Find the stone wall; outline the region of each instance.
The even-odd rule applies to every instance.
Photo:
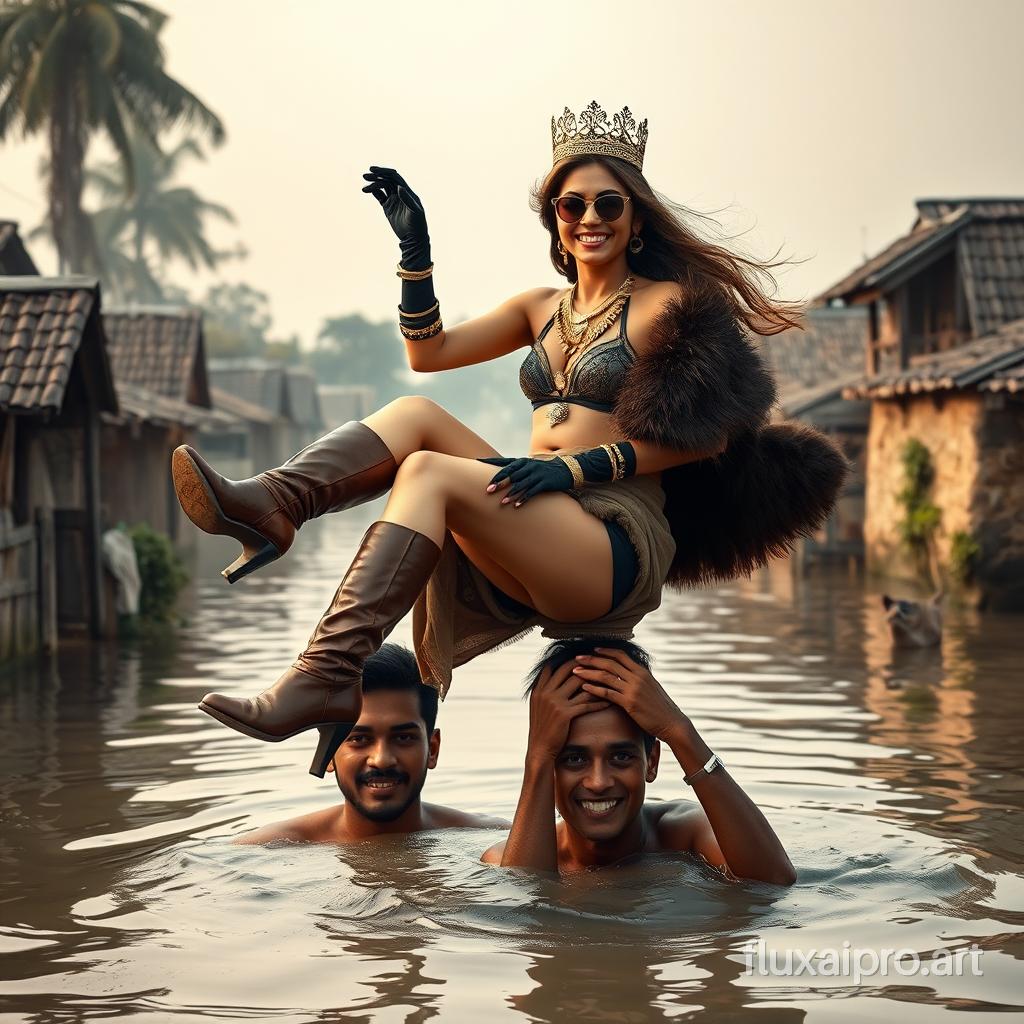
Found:
[[[1001,394],[987,394],[984,400],[985,408],[980,435],[981,458],[972,508],[975,537],[981,547],[977,573],[983,585],[985,604],[994,610],[1024,610],[1024,400]]]
[[[970,533],[982,548],[976,566],[975,600],[994,609],[1024,609],[1024,401],[975,391],[926,394],[902,399],[874,400],[868,434],[865,550],[867,569],[889,577],[913,577],[913,563],[900,544],[899,525],[905,512],[897,497],[905,483],[901,452],[907,439],[916,438],[930,450],[935,474],[930,499],[942,512],[936,536],[936,555],[945,568],[950,562],[952,535],[959,530]]]
[[[948,564],[952,534],[958,530],[971,531],[979,464],[979,432],[982,419],[982,400],[980,394],[941,392],[934,396],[924,395],[898,400],[874,400],[868,432],[865,550],[867,569],[890,576],[913,576],[913,564],[900,544],[899,525],[906,511],[897,498],[905,483],[901,452],[907,440],[915,437],[930,450],[935,474],[930,500],[942,510],[941,522],[936,535],[936,553],[941,562]]]

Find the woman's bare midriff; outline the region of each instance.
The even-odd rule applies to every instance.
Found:
[[[530,455],[553,453],[580,447],[588,448],[623,440],[621,433],[615,431],[611,414],[569,403],[569,417],[557,425],[550,424],[548,417],[549,406],[542,406],[533,412],[530,445]]]

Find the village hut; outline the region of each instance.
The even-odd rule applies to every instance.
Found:
[[[866,459],[865,553],[869,570],[910,577],[919,567],[906,542],[909,493],[905,457],[908,442],[915,441],[928,450],[928,491],[913,498],[934,508],[935,527],[926,542],[931,552],[933,582],[970,581],[980,605],[1002,609],[1024,609],[1024,335],[1024,198],[919,199],[916,219],[908,232],[818,297],[818,303],[866,307],[868,316],[864,375],[842,388],[845,399],[871,402]]]
[[[214,409],[227,414],[232,419],[219,424],[202,426],[196,447],[215,465],[220,473],[230,478],[244,478],[278,464],[279,439],[288,433],[288,420],[223,388],[212,386],[211,393]]]
[[[362,420],[376,409],[375,399],[376,389],[367,385],[318,385],[318,396],[321,413],[327,430],[353,420]]]
[[[0,276],[0,562],[0,661],[38,647],[54,649],[59,631],[87,630],[96,637],[104,632],[104,591],[100,541],[101,532],[100,415],[119,412],[100,313],[100,287],[96,278],[72,277]]]
[[[813,537],[800,539],[796,549],[801,560],[829,557],[863,557],[865,450],[870,402],[843,400],[842,388],[863,375],[867,320],[866,310],[858,308],[810,308],[800,329],[792,328],[776,335],[759,337],[760,346],[775,375],[778,393],[777,417],[803,421],[836,438],[852,466],[851,472],[831,515]]]
[[[185,529],[185,518],[176,497],[170,472],[171,452],[181,443],[195,443],[200,427],[221,427],[234,421],[233,416],[213,410],[207,373],[201,313],[198,309],[164,306],[135,306],[105,309],[103,317],[113,375],[121,406],[119,414],[106,416],[102,437],[103,515],[105,525],[145,523],[177,542],[189,544],[195,532]]]
[[[304,445],[306,441],[296,444],[303,436],[300,420],[302,410],[293,410],[292,403],[296,396],[295,389],[289,386],[286,369],[283,364],[258,358],[213,358],[209,362],[210,378],[212,385],[272,414],[271,438],[266,466],[279,465]]]

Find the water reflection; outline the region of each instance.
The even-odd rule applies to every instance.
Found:
[[[500,834],[467,830],[377,840],[351,848],[230,846],[234,834],[338,800],[334,782],[307,776],[308,743],[257,744],[199,715],[194,704],[210,687],[247,693],[272,681],[302,646],[366,525],[339,515],[307,526],[290,556],[237,588],[226,588],[216,573],[225,552],[205,550],[187,627],[118,647],[65,643],[57,658],[8,670],[0,682],[2,838],[0,1010],[27,1020],[57,1021],[119,1016],[330,1021],[463,1019],[637,1021],[677,1019],[707,1009],[723,1020],[753,1012],[772,1021],[831,1019],[865,1019],[892,1015],[929,1021],[944,1010],[1017,1008],[1024,896],[1017,813],[1024,802],[1017,680],[1019,621],[953,610],[941,648],[893,653],[876,591],[843,568],[796,576],[784,565],[723,589],[670,596],[637,636],[655,654],[655,672],[774,823],[801,875],[793,890],[731,885],[685,856],[575,878],[564,885],[479,864],[478,855]],[[520,679],[544,641],[533,637],[460,668],[441,715],[442,755],[424,793],[435,801],[512,817],[526,735]],[[907,947],[922,953],[976,942],[984,951],[984,978],[868,978],[856,989],[844,978],[765,978],[744,974],[743,945],[753,938],[776,948]],[[650,795],[667,800],[685,792],[678,767],[667,763]],[[406,623],[393,638],[409,641]]]

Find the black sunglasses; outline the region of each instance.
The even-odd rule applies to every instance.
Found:
[[[573,225],[583,218],[589,206],[593,205],[596,213],[602,221],[610,222],[616,220],[623,214],[626,202],[630,201],[630,197],[611,192],[599,196],[589,203],[579,196],[570,194],[551,199],[559,219]]]

